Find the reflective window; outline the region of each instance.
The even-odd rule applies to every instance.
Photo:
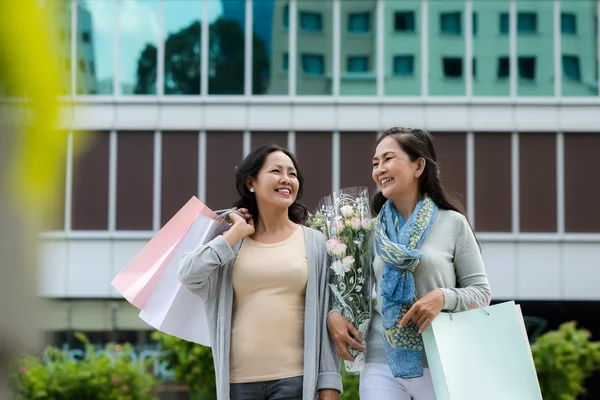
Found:
[[[243,95],[245,87],[245,0],[207,0],[209,9],[209,18],[210,22],[209,33],[209,84],[208,93],[215,95]]]
[[[296,94],[301,95],[332,95],[333,37],[333,23],[332,2],[319,0],[303,0],[297,2],[297,16],[298,20],[297,43]]]
[[[158,0],[130,0],[119,2],[119,87],[121,95],[156,95],[157,67],[158,13]]]
[[[395,76],[409,76],[414,74],[414,55],[403,55],[399,56],[394,56],[394,66],[393,68]]]
[[[464,13],[465,2],[461,0],[449,0],[445,1],[429,1],[429,95],[438,96],[464,96],[466,85],[464,65],[465,54]]]
[[[562,83],[561,92],[562,96],[598,96],[598,62],[597,53],[598,49],[597,16],[597,2],[593,0],[561,1],[561,35]]]
[[[348,33],[368,33],[370,29],[370,15],[367,11],[362,13],[353,13],[349,14],[348,21]]]
[[[372,0],[363,1],[341,1],[341,52],[340,95],[377,95],[376,76],[377,72],[376,63],[377,59],[376,42],[376,29],[370,29],[377,26],[376,15],[376,1]]]
[[[553,2],[533,0],[519,0],[517,4],[517,92],[518,96],[554,96],[554,19]]]
[[[113,93],[114,70],[115,8],[115,2],[99,0],[81,0],[78,5],[78,31],[77,50],[78,67],[76,73],[76,93],[84,95],[109,95]]]
[[[55,46],[56,52],[55,57],[57,64],[59,82],[58,87],[60,95],[71,95],[71,36],[72,32],[71,25],[71,2],[68,0],[54,0],[41,3],[43,10],[49,17],[52,22],[50,35],[52,36],[53,46]],[[0,83],[0,96],[15,97],[21,97],[25,95],[22,88],[16,88],[23,85],[15,85],[8,80]],[[0,60],[4,62],[10,62],[10,60]]]
[[[262,94],[271,95],[284,95],[288,94],[289,79],[288,74],[288,59],[287,54],[289,43],[289,29],[277,23],[282,20],[277,18],[285,10],[289,13],[289,8],[283,1],[265,0],[253,0],[253,94],[258,95]]]
[[[472,88],[474,96],[510,96],[510,66],[509,59],[510,47],[508,31],[509,23],[508,13],[509,9],[509,0],[474,0],[473,4],[473,75]]]
[[[389,96],[412,96],[421,94],[421,64],[422,60],[421,43],[421,4],[420,0],[393,1],[387,0],[384,4],[384,21],[382,21],[384,32],[384,95]]]
[[[201,25],[202,5],[200,0],[170,0],[164,5],[164,27],[165,31],[164,46],[164,91],[165,95],[199,95],[201,91],[201,68],[200,64],[201,54]]]

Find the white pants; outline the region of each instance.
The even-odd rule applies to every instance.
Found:
[[[436,400],[432,381],[429,369],[425,368],[423,377],[411,379],[394,378],[387,364],[367,363],[360,375],[360,400]]]

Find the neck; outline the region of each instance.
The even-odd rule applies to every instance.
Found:
[[[260,210],[259,217],[256,233],[271,235],[284,231],[290,228],[293,224],[289,217],[287,208],[283,209],[271,209],[266,211]]]
[[[410,193],[405,194],[392,199],[392,202],[397,211],[401,214],[405,221],[409,219],[411,214],[415,208],[418,202],[422,196],[420,192],[417,190]]]

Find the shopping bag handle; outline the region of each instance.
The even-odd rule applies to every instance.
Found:
[[[214,211],[217,215],[217,220],[223,220],[224,222],[228,222],[225,219],[228,215],[233,213],[238,215],[245,219],[244,215],[238,211],[233,209],[225,209],[221,210]]]
[[[468,291],[462,291],[462,293],[466,294],[469,298],[475,302],[478,307],[482,310],[489,316],[490,314],[486,309],[484,304],[477,298]],[[452,318],[452,313],[454,312],[449,312],[450,316],[451,320]]]

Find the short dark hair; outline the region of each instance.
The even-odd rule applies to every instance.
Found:
[[[254,221],[258,222],[259,210],[254,193],[250,192],[247,186],[247,181],[249,177],[256,179],[259,172],[263,166],[268,155],[274,152],[281,152],[288,156],[292,161],[295,168],[299,185],[298,192],[295,200],[288,210],[288,214],[291,221],[298,224],[304,223],[308,215],[308,209],[299,202],[303,193],[304,180],[297,161],[293,154],[288,150],[277,145],[273,144],[259,147],[246,156],[242,162],[237,168],[236,173],[236,188],[241,198],[232,206],[240,208],[246,208],[253,217]]]

